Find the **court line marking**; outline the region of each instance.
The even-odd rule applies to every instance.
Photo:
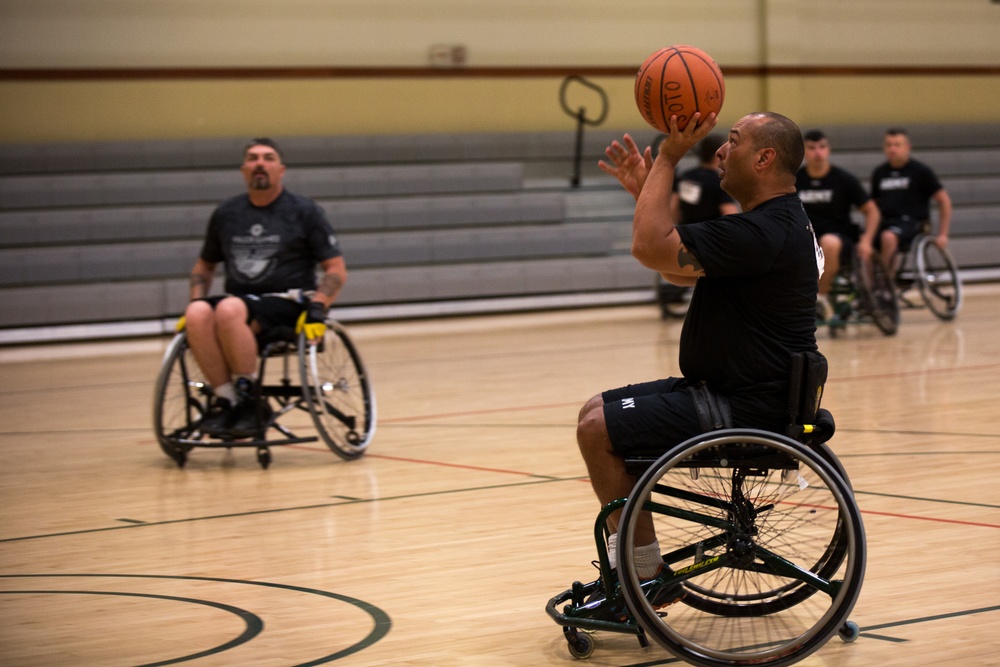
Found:
[[[904,643],[911,640],[874,634],[871,631],[925,623],[954,618],[959,618],[984,613],[994,612],[1000,610],[1000,605],[921,617],[886,623],[860,628],[860,637],[894,643]],[[677,664],[684,662],[677,658],[668,658],[668,659],[629,664],[623,667],[653,667],[661,665]]]
[[[84,574],[57,573],[53,574],[0,574],[0,579],[55,578],[108,578],[159,579],[210,582],[258,586],[287,590],[330,598],[346,603],[367,613],[374,622],[374,626],[368,635],[356,643],[344,649],[311,661],[297,664],[292,667],[310,667],[330,662],[359,652],[375,644],[387,635],[392,626],[392,619],[388,614],[378,607],[363,600],[323,590],[273,582],[245,580],[203,576],[88,573]],[[203,602],[216,606],[222,606],[217,603]],[[165,662],[157,664],[165,665],[170,663]],[[143,595],[147,597],[158,597],[151,595]],[[19,591],[9,591],[15,593]]]
[[[129,592],[81,590],[25,590],[19,589],[0,591],[4,595],[31,594],[57,595],[57,594],[137,597],[198,604],[216,608],[231,613],[244,621],[245,625],[244,631],[237,637],[216,647],[185,656],[151,663],[145,663],[136,667],[159,667],[197,659],[224,652],[252,640],[264,630],[264,622],[259,616],[247,610],[223,603],[200,599],[167,595]]]
[[[350,505],[412,499],[417,498],[515,487],[565,481],[575,481],[582,478],[537,478],[526,481],[439,490],[409,494],[362,499],[341,500],[337,502],[317,503],[306,505],[266,509],[215,515],[174,519],[153,522],[135,523],[52,533],[5,538],[0,538],[0,544],[46,538],[69,536],[133,529],[221,519],[237,518],[313,509],[320,509]]]

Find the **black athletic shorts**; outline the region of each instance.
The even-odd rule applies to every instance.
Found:
[[[839,266],[848,266],[852,265],[855,254],[856,241],[852,236],[838,232],[826,232],[837,236],[841,242],[841,248],[839,258]],[[818,240],[822,238],[818,236]]]
[[[297,321],[306,306],[296,301],[278,296],[239,295],[238,297],[246,304],[248,311],[247,325],[255,321],[259,323],[261,332],[257,337],[259,345],[266,340],[270,339],[279,328],[288,330],[284,333],[293,334]],[[230,295],[220,295],[202,299],[211,304],[213,308],[223,299]]]
[[[605,421],[614,452],[622,457],[640,454],[661,454],[673,446],[703,432],[698,419],[690,386],[684,378],[669,378],[650,382],[635,384],[603,392]]]
[[[894,233],[898,238],[898,251],[903,252],[908,251],[914,239],[920,232],[923,226],[922,222],[908,218],[892,218],[881,221],[879,232],[888,230]],[[876,237],[875,244],[876,247],[880,247],[880,239]]]

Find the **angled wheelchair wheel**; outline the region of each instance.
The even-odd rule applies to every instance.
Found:
[[[917,240],[915,249],[916,259],[916,279],[923,301],[939,320],[953,320],[962,305],[962,286],[956,263],[948,249],[938,247],[930,235],[921,235]]]
[[[857,289],[860,303],[864,316],[868,317],[884,335],[893,335],[897,332],[900,318],[898,297],[895,282],[891,278],[882,263],[877,260],[861,263],[858,272]]]
[[[684,661],[709,667],[736,665],[791,665],[815,651],[844,628],[859,594],[865,570],[865,541],[861,517],[848,484],[823,456],[785,436],[748,429],[731,429],[699,435],[668,452],[642,475],[628,499],[619,528],[618,564],[622,591],[637,623],[659,644]],[[680,585],[685,595],[680,601],[658,611],[648,600],[636,574],[633,536],[651,517],[665,564],[673,574],[661,575],[664,586]]]
[[[184,465],[191,447],[182,441],[200,439],[196,426],[207,411],[212,392],[193,357],[187,344],[186,334],[181,332],[174,337],[165,354],[159,375],[155,383],[153,405],[153,422],[155,435],[162,450],[180,466]]]
[[[347,332],[339,323],[330,321],[323,341],[316,345],[309,345],[301,334],[298,346],[303,395],[315,425],[322,439],[333,452],[345,459],[353,459],[362,455],[373,437],[376,423],[376,403],[369,377],[362,360]]]

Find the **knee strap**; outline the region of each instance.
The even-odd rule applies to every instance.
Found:
[[[702,430],[706,432],[732,427],[732,420],[729,402],[724,396],[718,396],[703,383],[692,386],[691,391],[697,416]]]

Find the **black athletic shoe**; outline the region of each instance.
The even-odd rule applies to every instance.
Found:
[[[232,405],[228,399],[216,396],[213,399],[208,411],[202,419],[199,425],[199,430],[203,433],[210,435],[225,433],[227,429],[227,422],[231,419]]]
[[[673,572],[664,564],[656,575],[652,579],[640,581],[640,585],[647,600],[653,608],[657,610],[681,600],[687,594],[680,583],[665,584],[664,579],[671,576]]]
[[[627,621],[629,614],[625,600],[620,591],[620,585],[618,581],[617,571],[613,571],[611,590],[613,594],[609,598],[607,588],[603,579],[596,581],[596,588],[578,609],[588,611],[587,617],[594,619],[621,622]],[[674,573],[664,564],[654,578],[641,580],[640,585],[645,597],[655,611],[682,600],[686,593],[680,583],[667,584],[663,581]]]
[[[250,437],[257,435],[259,431],[265,430],[270,419],[272,412],[266,400],[260,400],[259,420],[258,419],[258,401],[252,398],[248,398],[239,402],[230,413],[226,426],[229,435],[239,438]]]

